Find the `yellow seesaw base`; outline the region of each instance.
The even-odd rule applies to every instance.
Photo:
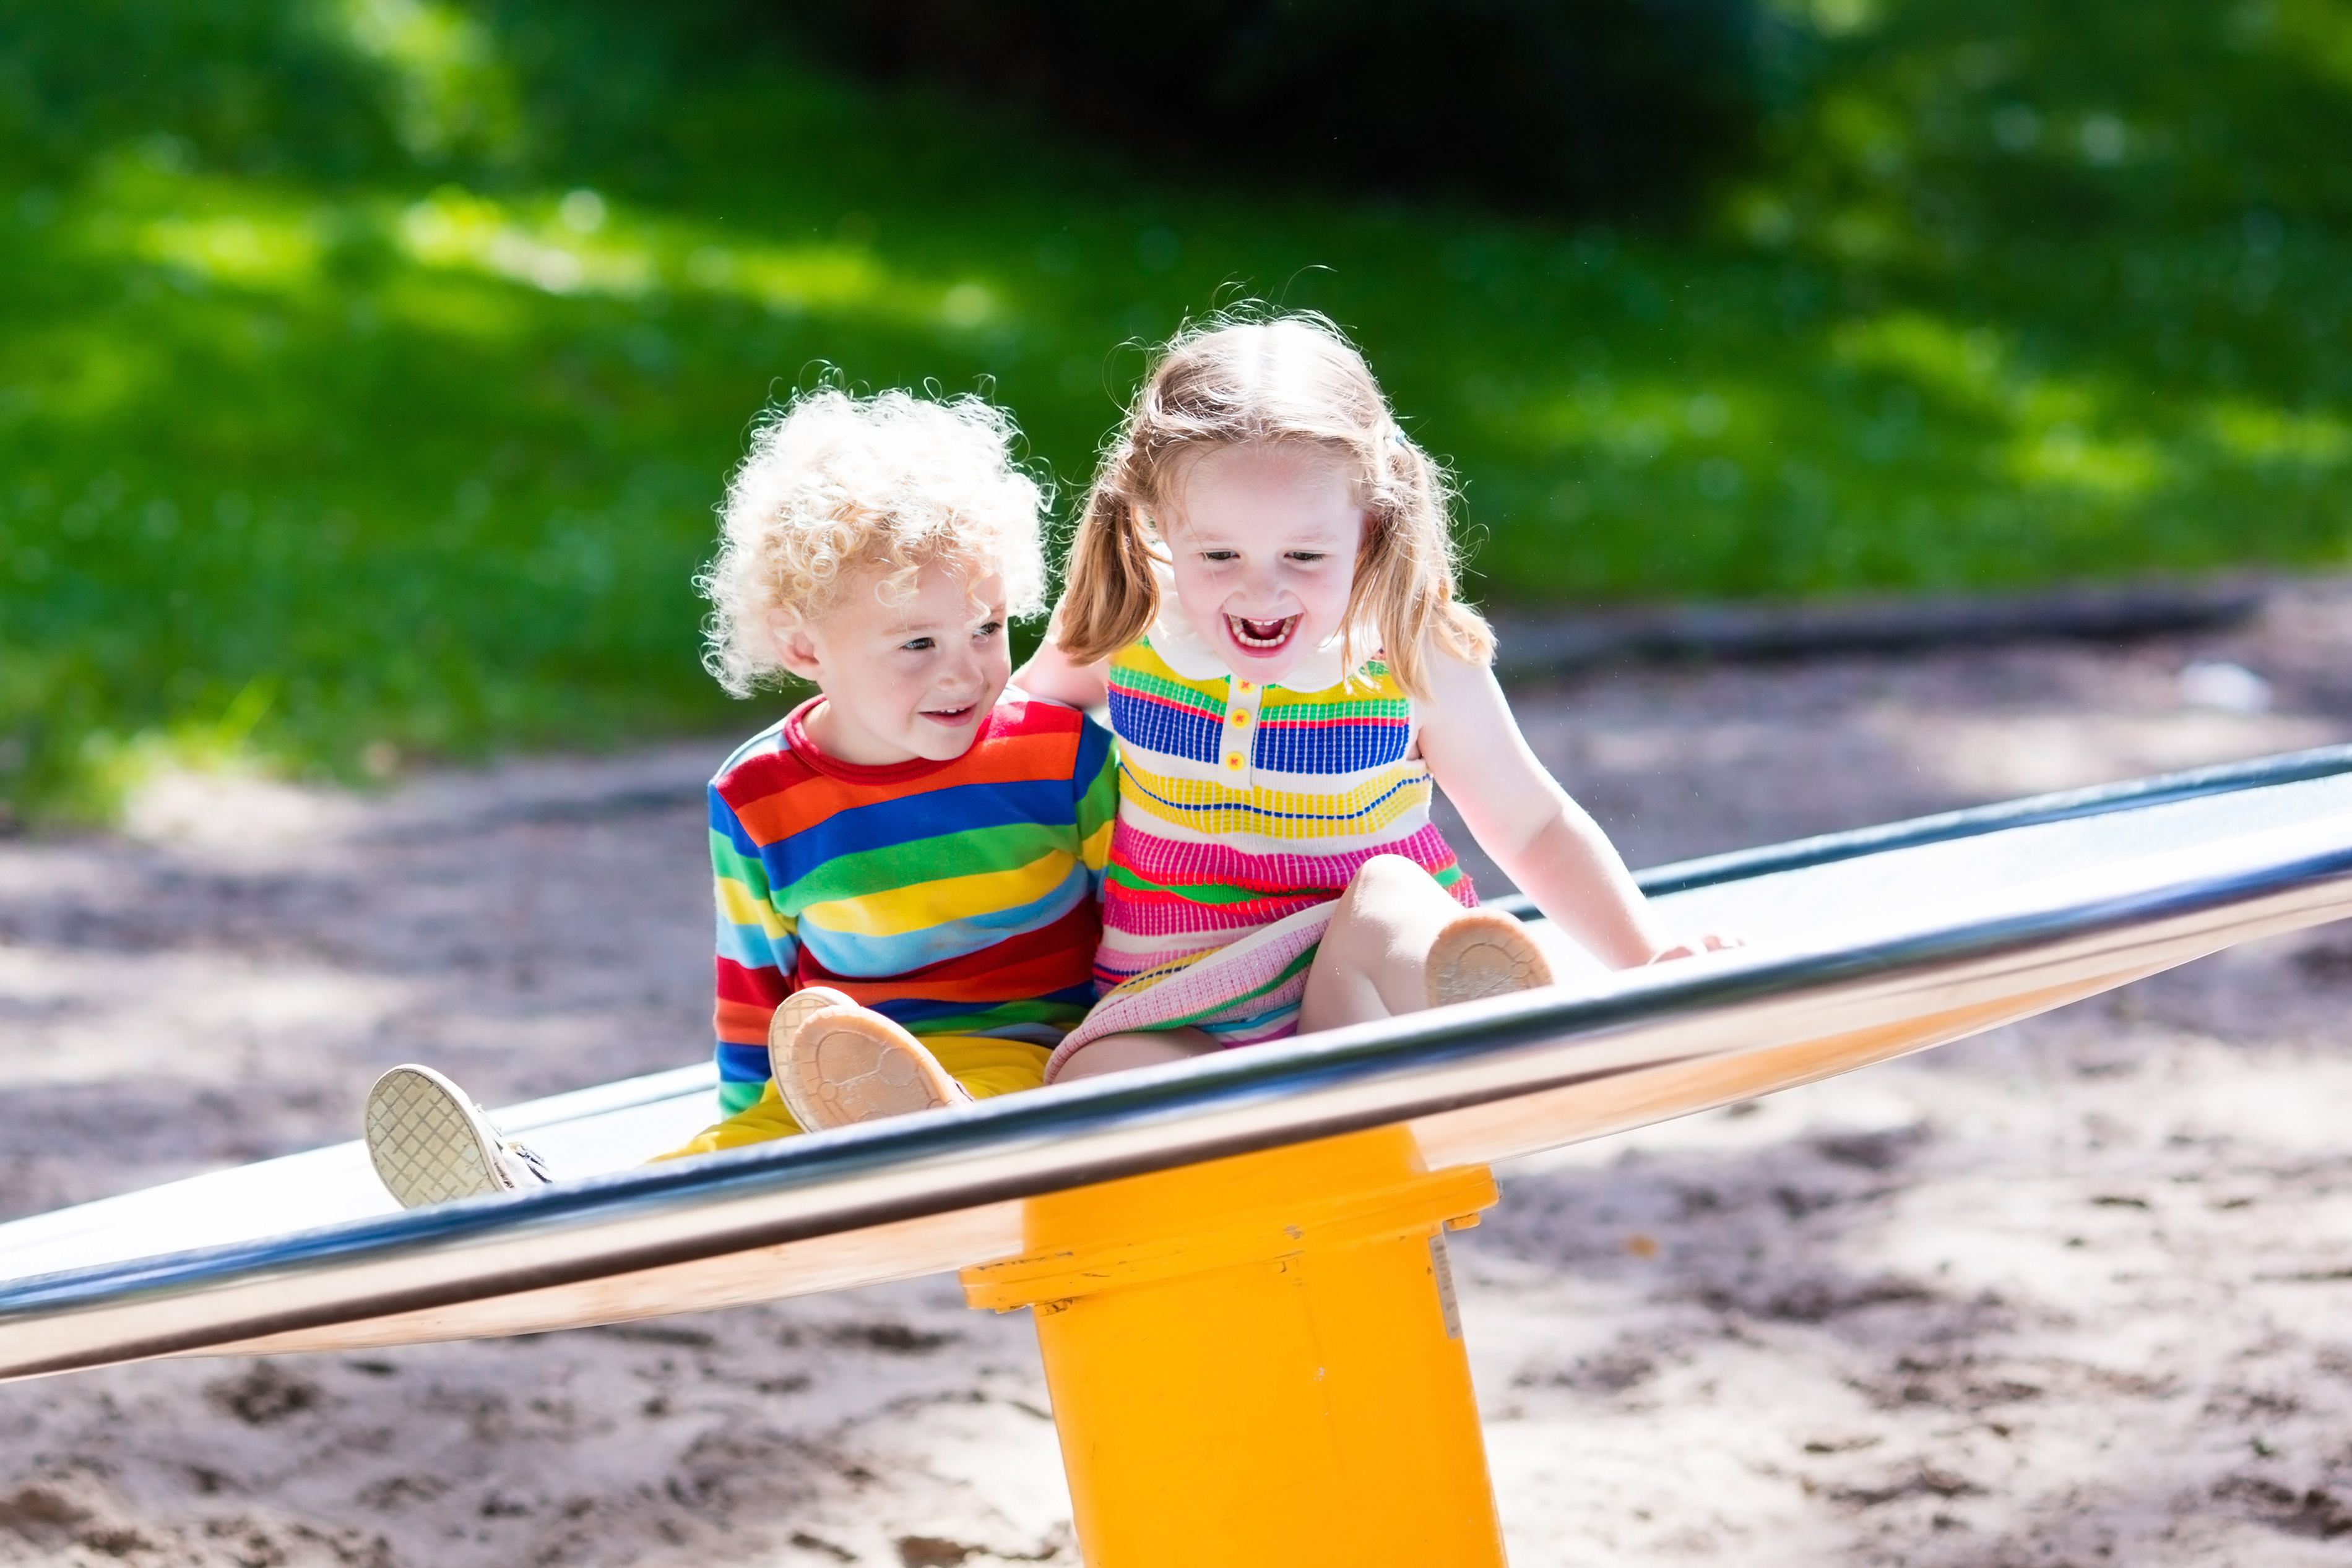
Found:
[[[1359,1568],[1501,1568],[1504,1554],[1442,1231],[1496,1202],[1496,1186],[1484,1166],[1425,1172],[1408,1128],[1394,1126],[1045,1196],[1025,1206],[1026,1256],[963,1270],[969,1302],[1001,1311],[1033,1304],[1085,1562],[1092,1568],[1291,1568],[1327,1562]]]

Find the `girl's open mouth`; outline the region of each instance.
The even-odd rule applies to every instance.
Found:
[[[1227,613],[1225,617],[1231,635],[1241,647],[1253,652],[1269,653],[1284,647],[1294,634],[1301,617],[1297,615],[1273,620],[1254,620]]]
[[[934,710],[922,710],[922,717],[950,726],[960,726],[969,721],[976,710],[976,704],[968,704],[959,708]]]

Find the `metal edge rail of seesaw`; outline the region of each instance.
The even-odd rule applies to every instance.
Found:
[[[2352,745],[2337,745],[2028,797],[1682,861],[1633,873],[1643,894],[1655,897],[1864,857],[1870,854],[1959,840],[2014,829],[2093,817],[2181,801],[2352,773]],[[1536,916],[1533,903],[1525,894],[1515,893],[1482,901],[1482,906],[1526,917]]]
[[[978,1104],[957,1114],[855,1128],[565,1184],[528,1197],[475,1200],[272,1239],[31,1277],[0,1285],[0,1379],[250,1343],[277,1335],[440,1308],[931,1217],[1450,1113],[1658,1068],[1677,1058],[1612,1046],[1682,1024],[1770,1008],[1829,1004],[1854,988],[2076,947],[2171,923],[2193,946],[2233,908],[2249,911],[2202,952],[2257,933],[2352,914],[2352,834],[2336,842],[2292,845],[2261,865],[2209,864],[2170,883],[2054,896],[1858,944],[1624,975],[1599,994],[1532,993],[1329,1032],[1322,1037]],[[2240,768],[2199,790],[2164,780],[2082,794],[2071,815],[2346,771],[2306,754]],[[1973,817],[2009,827],[2055,817],[1996,808]]]

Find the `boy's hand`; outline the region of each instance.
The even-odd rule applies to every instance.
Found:
[[[1654,955],[1647,961],[1653,965],[1697,956],[1703,953],[1725,951],[1743,947],[1747,945],[1744,938],[1736,935],[1711,933],[1664,949]]]

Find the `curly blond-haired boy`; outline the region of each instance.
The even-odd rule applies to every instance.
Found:
[[[728,691],[747,696],[781,675],[813,683],[817,692],[736,750],[709,785],[709,838],[717,897],[716,1028],[721,1121],[675,1155],[706,1152],[902,1111],[1036,1087],[1053,1049],[1092,1003],[1099,881],[1117,800],[1110,736],[1078,710],[1011,687],[1007,618],[1036,612],[1044,588],[1040,488],[1013,464],[1010,418],[974,398],[939,402],[894,392],[861,399],[830,389],[801,396],[761,423],[727,492],[719,555],[699,582],[712,604],[706,664]],[[536,1157],[503,1138],[457,1087],[427,1068],[391,1071],[370,1095],[368,1134],[380,1175],[404,1206],[531,1186],[549,1178]]]

